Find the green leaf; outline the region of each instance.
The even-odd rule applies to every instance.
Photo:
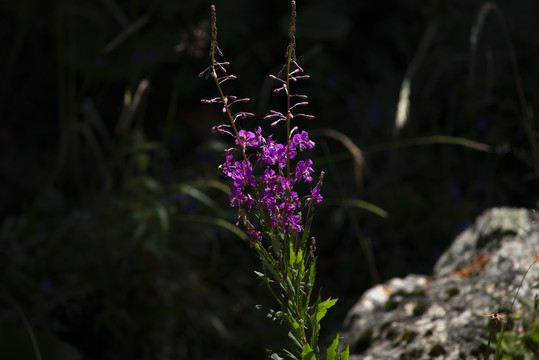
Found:
[[[152,201],[153,208],[157,217],[159,220],[160,227],[163,234],[167,233],[169,228],[169,218],[167,209],[163,206],[163,204],[157,201]]]
[[[304,306],[308,306],[310,301],[310,299],[315,282],[316,274],[316,258],[309,266],[309,274],[305,286],[308,291],[307,290],[307,295],[304,300],[305,300]]]
[[[260,260],[261,259],[264,270],[268,270],[267,271],[274,279],[278,279],[280,278],[280,274],[276,267],[277,265],[276,261],[272,258],[268,256],[264,256],[264,254],[260,252],[259,253],[258,252]],[[271,277],[266,275],[266,280],[267,280],[271,279],[269,278]]]
[[[314,213],[313,211],[310,217],[309,215],[309,217],[304,225],[304,230],[302,236],[302,240],[303,248],[305,248],[306,249],[310,243],[309,236],[311,227],[314,217]]]
[[[537,344],[539,344],[539,323],[534,323],[530,328],[528,332],[528,338],[532,341]]]
[[[338,352],[339,339],[339,335],[338,333],[332,342],[332,343],[328,348],[326,352],[326,360],[348,360],[349,356],[349,346],[347,346],[345,350],[340,354]]]
[[[286,349],[283,349],[283,352],[290,358],[288,359],[295,360],[301,360],[298,357]]]
[[[300,340],[301,339],[297,339],[293,332],[290,331],[288,334],[288,337],[290,341],[291,345],[293,345],[297,347],[299,353],[299,349],[302,349],[302,346]]]
[[[284,360],[284,358],[280,357],[277,353],[273,353],[269,358],[269,359],[274,360]]]
[[[326,360],[337,360],[337,354],[338,356],[337,349],[339,341],[339,336],[337,333],[337,335],[332,342],[332,344],[327,348],[326,353]]]
[[[274,252],[278,257],[281,253],[282,255],[282,250],[281,241],[278,239],[272,234],[270,234],[270,239],[273,249]]]
[[[303,272],[304,264],[303,266],[304,259],[303,252],[302,248],[298,249],[297,254],[294,250],[294,246],[292,242],[290,242],[289,251],[290,249],[290,265],[294,268]]]
[[[311,346],[307,343],[303,345],[302,354],[302,360],[310,360],[314,358],[315,357],[315,353],[311,347]]]
[[[345,350],[340,354],[340,360],[348,360],[349,358],[349,346],[347,346]]]
[[[325,301],[319,304],[317,308],[316,318],[318,323],[320,322],[322,318],[327,314],[328,309],[335,305],[335,303],[339,300],[337,299],[332,299],[330,298]]]

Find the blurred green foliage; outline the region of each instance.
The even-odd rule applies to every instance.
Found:
[[[503,337],[501,345],[501,349],[502,359],[511,360],[521,359],[526,360],[531,360],[539,356],[539,323],[532,323],[526,330],[521,333],[511,332],[506,332]]]
[[[533,299],[527,299],[520,297],[526,311],[514,318],[502,314],[501,320],[491,318],[487,323],[490,334],[489,340],[484,340],[483,343],[487,346],[484,357],[486,359],[492,352],[495,359],[516,360],[516,359],[529,360],[536,359],[539,354],[539,323],[538,319],[539,311],[539,295],[535,295]],[[520,324],[515,327],[515,320],[520,320]],[[535,262],[527,269],[531,269]]]
[[[278,341],[253,305],[266,301],[252,273],[258,267],[234,225],[234,212],[228,208],[226,188],[219,184],[217,169],[226,140],[212,135],[208,129],[222,121],[219,110],[200,105],[200,99],[213,96],[213,87],[196,76],[207,64],[210,1],[191,0],[13,1],[0,1],[3,18],[0,35],[4,50],[0,58],[0,299],[0,353],[29,358],[37,352],[64,351],[55,358],[232,359],[260,356],[263,346]],[[320,281],[324,294],[341,299],[328,325],[328,344],[348,308],[373,280],[414,272],[429,272],[434,261],[460,229],[485,208],[500,205],[536,207],[538,189],[535,111],[539,97],[536,1],[497,1],[500,12],[488,11],[480,28],[477,45],[470,48],[470,37],[484,4],[479,1],[401,1],[313,0],[298,3],[298,57],[311,79],[303,90],[310,96],[310,110],[317,118],[301,128],[331,128],[345,134],[364,152],[363,185],[357,185],[350,153],[337,140],[319,137],[314,170],[327,172],[323,192],[326,199],[350,199],[319,207],[312,233],[317,238]],[[289,1],[269,2],[215,0],[219,15],[220,45],[239,80],[233,83],[233,93],[254,98],[244,110],[263,114],[276,104],[266,75],[282,66],[289,15]],[[404,76],[410,75],[410,113],[405,127],[397,133],[393,122]],[[489,153],[437,141],[412,147],[413,140],[438,134],[490,145]],[[361,198],[389,212],[387,220],[348,205]],[[370,274],[366,259],[370,251],[378,274]],[[517,65],[522,84],[516,80],[512,57]],[[527,101],[523,110],[518,94],[521,89]],[[254,120],[241,126],[251,128]]]

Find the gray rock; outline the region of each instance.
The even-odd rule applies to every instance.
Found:
[[[526,209],[494,208],[481,215],[472,226],[460,234],[435,265],[432,276],[410,274],[403,279],[395,278],[367,290],[345,318],[342,345],[350,344],[350,359],[374,360],[379,359],[470,359],[483,358],[485,350],[485,341],[489,335],[488,326],[495,326],[486,314],[499,312],[506,314],[510,320],[506,327],[516,329],[523,326],[522,319],[531,318],[533,310],[526,301],[533,301],[534,296],[539,294],[539,265],[531,266],[539,253],[539,226],[534,223],[532,213]]]

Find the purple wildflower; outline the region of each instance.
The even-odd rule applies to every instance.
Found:
[[[269,165],[274,165],[278,164],[279,168],[283,168],[286,164],[286,153],[285,146],[276,142],[276,141],[272,140],[272,135],[270,135],[265,143],[262,147],[262,160]]]
[[[238,145],[245,146],[256,147],[259,145],[259,141],[260,141],[256,134],[250,131],[240,130],[238,133],[238,137],[235,142]]]
[[[293,216],[289,218],[288,225],[290,225],[294,231],[299,232],[303,231],[303,229],[301,225],[300,226],[301,217],[298,215],[293,215]]]
[[[309,201],[313,201],[315,203],[321,203],[323,199],[323,198],[320,193],[320,188],[317,184],[315,187],[311,189],[311,193],[309,198],[308,199]]]
[[[304,160],[306,161],[299,161],[297,164],[295,175],[296,181],[299,181],[302,177],[306,182],[310,182],[314,179],[309,175],[314,171],[311,166],[313,165],[312,160],[308,159]]]
[[[252,217],[250,212],[255,204],[257,211],[262,211],[260,225],[265,226],[265,233],[283,234],[289,231],[303,232],[301,209],[308,203],[303,203],[294,187],[299,181],[312,182],[313,164],[311,159],[295,161],[299,152],[313,149],[314,143],[309,137],[308,131],[300,131],[296,125],[292,128],[291,123],[299,117],[312,118],[314,116],[296,112],[297,108],[308,106],[306,95],[292,93],[291,84],[295,82],[309,77],[297,63],[295,52],[294,24],[291,28],[290,38],[291,42],[287,50],[287,62],[279,74],[269,76],[279,83],[275,91],[287,97],[288,108],[283,112],[272,110],[264,119],[272,120],[271,128],[283,122],[288,130],[288,137],[284,143],[277,142],[273,133],[264,138],[260,125],[253,131],[238,129],[236,124],[237,120],[255,115],[244,111],[232,112],[231,108],[236,104],[248,102],[250,98],[240,98],[230,95],[225,95],[221,87],[227,81],[236,79],[235,75],[227,73],[228,62],[215,60],[222,54],[217,44],[217,29],[215,23],[215,8],[212,6],[212,41],[211,48],[212,64],[199,76],[212,77],[215,81],[221,96],[203,102],[222,106],[222,112],[228,115],[229,123],[213,127],[213,131],[234,136],[235,147],[225,150],[226,157],[224,162],[219,168],[222,174],[232,180],[230,203],[239,209],[239,217],[243,222],[251,241],[260,242],[263,232],[258,230],[250,221]],[[304,199],[312,204],[322,202],[318,183]],[[250,162],[254,155],[258,161]]]
[[[300,151],[302,151],[306,149],[311,150],[314,148],[314,142],[309,139],[309,134],[305,131],[303,131],[299,134],[294,134],[291,141],[291,148],[295,148],[298,147]]]

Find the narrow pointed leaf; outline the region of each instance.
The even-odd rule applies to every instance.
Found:
[[[327,314],[328,309],[335,305],[335,303],[339,300],[337,299],[332,299],[330,298],[325,301],[321,303],[318,305],[317,314],[317,322],[320,322],[322,318]]]
[[[348,360],[349,358],[349,346],[347,346],[345,350],[340,354],[340,360]]]
[[[303,344],[302,355],[302,360],[310,360],[314,358],[315,356],[315,352],[314,352],[309,344],[305,344],[304,346]]]
[[[339,335],[337,335],[332,342],[332,344],[327,348],[326,353],[326,360],[337,360],[337,349],[339,341]]]

